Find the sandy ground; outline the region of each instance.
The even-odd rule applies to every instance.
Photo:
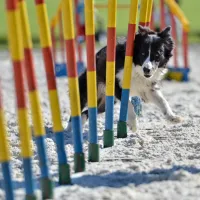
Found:
[[[181,200],[200,199],[200,94],[200,60],[199,58],[200,46],[194,45],[190,46],[191,80],[189,83],[163,82],[163,92],[175,112],[184,118],[184,122],[176,125],[167,123],[161,113],[154,105],[143,105],[143,115],[140,119],[140,126],[138,132],[134,134],[129,131],[127,139],[115,139],[115,145],[111,148],[103,149],[102,144],[102,135],[104,127],[104,114],[98,117],[99,141],[101,149],[100,152],[101,161],[98,163],[86,163],[86,173],[73,174],[73,147],[72,135],[69,133],[65,133],[65,146],[71,167],[73,185],[64,187],[56,187],[55,192],[55,199],[74,199],[88,200],[99,199],[106,200],[110,199],[117,200],[135,199],[140,200],[173,200],[179,199]],[[12,164],[12,168],[14,184],[17,199],[22,199],[24,194],[23,185],[23,173],[22,162],[20,155],[18,132],[16,117],[12,69],[7,52],[0,52],[0,75],[2,80],[3,92],[3,96],[6,114],[8,137],[11,144]],[[43,64],[40,52],[35,51],[35,58],[37,69],[37,77],[39,81],[39,85],[43,115],[47,132],[46,141],[50,170],[54,181],[57,182],[58,178],[57,173],[57,158],[54,135],[51,128],[52,126],[45,78]],[[63,125],[65,129],[69,118],[69,108],[67,79],[59,79],[58,84]],[[33,168],[36,179],[40,176],[40,172],[38,158],[36,151],[36,147],[33,141],[33,148],[34,152],[33,161]],[[85,155],[87,159],[88,141],[88,125],[86,124],[83,135],[84,143]],[[119,113],[119,105],[117,105],[115,111],[115,131]],[[2,189],[0,191],[0,199],[4,199],[4,194]],[[0,174],[0,188],[2,188],[2,173]]]

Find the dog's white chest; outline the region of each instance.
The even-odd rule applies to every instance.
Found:
[[[150,89],[150,85],[152,85],[136,71],[133,69],[135,68],[133,68],[131,80],[130,95],[131,96],[140,96],[142,99],[147,100],[147,93],[148,93]],[[117,77],[119,81],[119,83],[121,86],[122,88],[123,78],[123,70],[121,70],[117,75]]]
[[[145,89],[143,85],[144,83],[141,82],[143,81],[136,76],[133,76],[131,81],[130,94],[132,96],[140,96],[141,92]]]

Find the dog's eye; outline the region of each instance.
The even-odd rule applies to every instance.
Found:
[[[145,56],[145,53],[142,53],[142,56]]]

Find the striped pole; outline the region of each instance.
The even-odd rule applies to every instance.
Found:
[[[51,27],[51,32],[52,46],[53,55],[54,61],[55,63],[57,61],[56,48],[56,38],[55,31],[55,27]]]
[[[76,37],[77,39],[79,35],[80,37],[81,32],[80,34],[80,17],[77,11],[78,3],[79,0],[74,0],[75,11],[75,15],[76,29]],[[82,46],[80,42],[78,42],[80,41],[76,42],[78,55],[78,63],[82,63],[83,61]]]
[[[178,50],[177,48],[178,44],[177,37],[177,33],[176,24],[175,17],[172,13],[171,11],[170,13],[171,22],[172,30],[172,36],[174,40],[175,44],[174,53],[173,52],[174,67],[177,68],[178,66]]]
[[[98,143],[97,124],[97,92],[96,71],[96,67],[95,46],[95,38],[94,7],[94,1],[92,0],[85,0],[85,15],[86,35],[86,40],[87,60],[87,93],[88,91],[87,97],[88,101],[89,121],[89,157],[88,161],[95,162],[99,161],[99,147]]]
[[[56,15],[52,17],[54,18],[51,19],[50,27],[51,31],[52,45],[52,47],[54,62],[58,61],[57,60],[57,51],[56,47],[57,47],[56,34],[55,30],[57,25],[58,25],[60,19],[61,21],[61,3],[60,3],[58,8],[56,12]]]
[[[165,1],[165,3],[169,6],[172,13],[173,14],[178,17],[181,22],[183,26],[182,35],[182,43],[184,59],[184,67],[187,68],[189,67],[188,58],[188,37],[189,27],[189,23],[187,19],[185,17],[182,11],[176,2],[174,0],[172,1]],[[165,0],[161,0],[163,1]]]
[[[77,43],[77,47],[78,59],[78,63],[82,63],[83,61],[83,56],[82,47],[82,43],[81,45],[78,41]]]
[[[60,44],[61,58],[62,63],[64,63],[65,59],[65,47],[63,33],[63,26],[62,17],[62,13],[60,9],[59,16],[59,32]]]
[[[129,97],[130,88],[131,84],[132,66],[134,43],[136,29],[136,25],[138,9],[138,0],[131,0],[129,15],[128,34],[127,39],[126,52],[124,70],[123,80],[122,89],[121,100],[120,113],[118,125],[117,130],[117,137],[119,138],[123,138],[127,137],[127,122],[126,124],[127,118],[127,113]]]
[[[154,14],[155,6],[153,3],[152,7],[152,11],[150,24],[150,28],[153,30],[155,30],[155,23]]]
[[[25,59],[25,68],[26,76],[28,83],[29,97],[31,106],[31,110],[33,122],[33,126],[34,134],[38,151],[40,163],[41,173],[41,184],[43,193],[43,197],[47,198],[51,198],[52,196],[52,183],[49,177],[49,173],[47,157],[45,142],[44,138],[45,134],[45,130],[43,126],[43,122],[41,112],[40,106],[39,93],[37,87],[36,78],[34,68],[34,64],[32,50],[32,45],[30,29],[29,25],[28,18],[26,3],[24,0],[19,0],[20,15],[21,21],[21,26],[23,38],[24,51]]]
[[[72,123],[73,132],[74,136],[74,149],[75,153],[74,155],[74,159],[75,165],[74,163],[75,172],[80,172],[85,170],[85,162],[82,144],[82,123],[81,118],[80,97],[78,81],[78,76],[76,64],[75,53],[75,35],[74,31],[73,14],[72,0],[64,0],[62,3],[63,23],[64,27],[63,27],[65,43],[66,43],[66,47],[67,69],[68,73],[69,89],[69,93],[71,109]]]
[[[63,185],[64,184],[69,184],[71,183],[70,174],[70,168],[67,160],[67,156],[65,151],[63,127],[62,125],[60,109],[57,89],[56,80],[54,72],[54,63],[52,51],[52,44],[50,32],[50,28],[48,22],[48,17],[47,10],[45,2],[45,0],[35,0],[37,16],[39,26],[40,36],[40,41],[42,49],[43,56],[45,67],[46,76],[48,87],[48,91],[51,111],[51,115],[53,123],[53,131],[55,134],[56,143],[57,147],[58,160],[59,164],[59,183]]]
[[[160,24],[160,28],[163,29],[166,27],[165,14],[165,2],[164,1],[166,0],[160,0],[160,20],[161,18]]]
[[[183,33],[181,34],[183,34],[182,38],[183,42],[182,41],[183,52],[184,64],[184,68],[189,68],[188,53],[188,32],[187,31],[183,29]]]
[[[17,2],[18,4],[17,0],[6,0],[7,17],[8,29],[8,37],[10,50],[13,66],[15,86],[16,98],[18,117],[19,130],[21,145],[21,154],[23,158],[24,175],[25,179],[26,199],[36,199],[34,191],[34,185],[32,169],[32,155],[31,134],[30,129],[28,121],[28,115],[27,104],[25,96],[25,92],[23,72],[23,62],[24,58],[23,51],[23,41],[20,26],[20,17]]]
[[[141,0],[140,8],[140,12],[139,23],[141,26],[146,26],[150,24],[147,22],[151,20],[149,19],[148,21],[148,19],[151,15],[151,9],[149,9],[150,5],[150,1],[153,1],[151,0]]]
[[[1,84],[0,86],[0,161],[2,169],[4,184],[5,191],[7,200],[13,200],[14,198],[13,185],[11,176],[10,163],[11,158],[10,157],[9,144],[8,146],[7,133],[5,123],[5,119],[2,100],[2,95]]]
[[[147,19],[146,26],[148,26],[149,28],[150,24],[152,17],[153,4],[153,0],[149,0],[147,14]]]
[[[108,3],[108,17],[107,38],[107,52],[106,73],[106,111],[105,120],[104,141],[104,147],[110,147],[114,145],[114,140],[113,121],[114,105],[115,85],[115,59],[116,49],[115,51],[116,45],[116,22],[117,4],[117,0],[109,0]]]

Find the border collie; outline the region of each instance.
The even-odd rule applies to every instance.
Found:
[[[136,34],[134,44],[134,52],[132,68],[132,76],[130,92],[130,96],[138,96],[146,103],[152,103],[159,107],[164,115],[168,120],[172,122],[177,123],[182,121],[181,117],[174,114],[167,101],[164,97],[159,87],[159,83],[167,71],[167,67],[166,66],[169,60],[172,56],[172,52],[174,48],[174,44],[173,40],[171,36],[171,26],[167,27],[160,32],[155,32],[146,27],[139,26],[138,31]],[[106,77],[106,55],[107,47],[103,47],[96,55],[96,62],[97,84],[98,114],[105,112],[105,99]],[[124,67],[125,56],[126,46],[126,38],[117,41],[116,48],[115,92],[115,103],[121,99],[122,86]],[[79,76],[80,99],[82,114],[81,113],[82,120],[83,125],[88,118],[87,101],[87,80],[86,71]],[[128,119],[127,124],[134,133],[137,129],[133,128],[138,125],[135,125],[136,117],[132,103],[129,100],[128,109]],[[71,117],[68,126],[66,131],[71,131]]]

